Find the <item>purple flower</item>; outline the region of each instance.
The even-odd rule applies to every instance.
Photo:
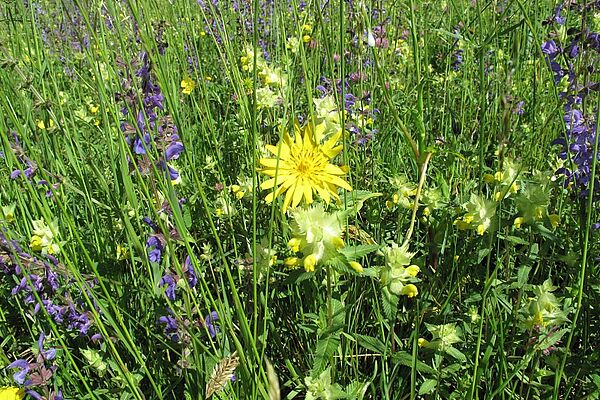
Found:
[[[174,317],[170,316],[173,314],[171,310],[167,309],[170,315],[164,316],[159,317],[158,323],[165,324],[165,328],[164,329],[165,333],[171,340],[175,341],[179,341],[178,327],[176,319]]]
[[[13,378],[16,383],[20,385],[25,385],[25,379],[30,370],[30,365],[26,360],[22,359],[18,359],[6,367],[10,369],[13,368],[17,368],[20,370],[13,374]]]
[[[179,158],[179,155],[183,152],[184,148],[183,143],[177,141],[172,143],[167,147],[165,154],[165,157],[167,161]]]
[[[215,321],[219,320],[219,317],[216,311],[212,311],[205,319],[205,325],[208,331],[211,338],[214,338],[219,331],[219,326],[214,324]]]
[[[198,280],[190,258],[189,255],[186,258],[182,267],[182,270],[186,276],[190,287],[193,288],[197,285]]]
[[[13,180],[20,176],[22,172],[22,171],[18,169],[13,171],[12,171],[10,175],[10,179],[14,179]]]
[[[554,40],[548,40],[542,44],[542,52],[548,55],[552,60],[558,54],[559,50],[559,49]]]
[[[38,340],[38,350],[44,359],[45,360],[52,360],[55,358],[56,354],[56,349],[52,348],[46,351],[42,350],[44,349],[44,343],[46,336],[44,332],[42,331]]]
[[[524,101],[519,101],[513,110],[514,113],[520,115],[522,115],[524,112],[523,105],[524,107]]]
[[[159,283],[159,287],[167,286],[165,293],[165,294],[169,300],[174,301],[176,300],[176,295],[175,293],[176,285],[175,281],[171,275],[167,274],[162,277]]]

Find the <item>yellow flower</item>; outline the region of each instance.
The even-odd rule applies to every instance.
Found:
[[[523,217],[518,217],[514,219],[514,226],[516,229],[520,229],[522,224],[526,221],[525,220]]]
[[[315,271],[315,267],[318,261],[315,255],[311,254],[304,258],[303,264],[306,271],[307,272],[313,272]]]
[[[21,388],[13,387],[1,387],[0,390],[0,400],[22,400],[25,396],[25,390]]]
[[[266,145],[267,150],[273,154],[276,158],[264,158],[259,161],[263,168],[258,171],[272,178],[261,184],[261,189],[274,189],[265,199],[269,204],[278,196],[286,192],[282,209],[284,213],[290,205],[294,207],[299,205],[303,198],[306,204],[311,204],[313,200],[313,193],[318,193],[326,203],[329,203],[332,197],[338,200],[337,187],[352,191],[351,186],[342,178],[347,172],[338,166],[331,164],[330,160],[340,153],[343,147],[335,144],[343,134],[341,130],[334,134],[324,143],[320,145],[320,140],[324,132],[324,124],[319,124],[314,128],[309,124],[302,129],[296,125],[295,141],[285,131],[283,139],[278,146]]]
[[[417,296],[418,295],[418,291],[417,287],[413,284],[409,284],[407,285],[406,285],[402,288],[401,293],[402,295],[406,295],[408,298],[412,298]]]
[[[41,251],[43,247],[43,242],[41,237],[36,235],[35,235],[31,237],[30,246],[32,250],[37,251]]]
[[[357,273],[361,273],[365,270],[364,269],[361,264],[355,261],[350,261],[349,263],[353,270],[354,269]]]
[[[185,95],[190,95],[191,93],[194,89],[196,85],[194,81],[189,77],[185,77],[181,82],[182,93],[187,94]]]

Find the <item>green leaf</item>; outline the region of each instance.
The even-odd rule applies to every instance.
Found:
[[[404,351],[393,353],[392,357],[393,361],[402,365],[412,368],[413,363],[413,359],[412,354]],[[438,372],[425,363],[421,361],[417,360],[416,363],[416,368],[418,372],[429,374],[435,374]]]
[[[382,341],[377,338],[366,335],[361,335],[357,334],[355,337],[359,345],[370,351],[377,353],[384,353],[386,349],[386,345]]]
[[[523,266],[518,269],[517,277],[517,281],[519,285],[519,287],[521,287],[527,283],[528,281],[529,274],[531,270],[531,267],[527,266]]]
[[[349,246],[341,249],[339,252],[346,256],[348,261],[353,261],[358,259],[368,254],[378,250],[381,247],[378,245],[359,245],[355,246]]]
[[[339,346],[340,342],[340,333],[334,333],[321,338],[317,342],[314,360],[311,375],[315,376],[319,374],[324,371],[329,362],[329,360],[337,350]]]
[[[399,297],[390,292],[387,286],[382,289],[382,307],[386,318],[390,320],[394,320],[396,316],[399,301]]]
[[[466,362],[466,357],[462,352],[455,348],[451,346],[446,346],[444,349],[445,352],[456,359],[463,362]]]
[[[421,386],[418,393],[420,395],[428,394],[432,392],[436,387],[438,383],[439,382],[435,379],[426,379]]]
[[[284,281],[284,284],[289,285],[293,284],[297,284],[303,281],[308,280],[314,277],[314,273],[307,272],[303,269],[299,269],[297,270],[291,271],[288,276]]]
[[[345,391],[347,396],[347,399],[352,400],[362,400],[371,382],[363,382],[353,381],[347,386]]]
[[[478,250],[478,259],[477,263],[480,264],[486,256],[490,253],[490,249],[486,248],[485,248]]]

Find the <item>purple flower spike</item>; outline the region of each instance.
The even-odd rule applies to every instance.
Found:
[[[545,55],[546,54],[551,57],[549,58],[554,58],[558,53],[559,49],[554,40],[548,40],[542,44],[542,51]]]
[[[7,368],[19,368],[19,371],[13,374],[13,378],[16,383],[22,385],[25,383],[25,379],[30,369],[29,363],[23,359],[18,359],[12,363],[7,366]]]
[[[180,157],[178,156],[183,152],[184,148],[183,144],[180,142],[172,142],[167,148],[165,154],[166,160],[176,159]]]
[[[216,311],[212,311],[211,314],[206,317],[205,321],[205,325],[208,331],[211,338],[214,338],[219,331],[219,326],[214,324],[215,321],[219,320],[219,317]]]

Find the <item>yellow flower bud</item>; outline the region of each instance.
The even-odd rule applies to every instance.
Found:
[[[358,273],[362,273],[364,270],[361,264],[357,262],[353,261],[350,261],[350,266]]]
[[[484,174],[483,179],[485,183],[489,184],[494,183],[495,179],[494,175],[490,174]]]
[[[407,284],[402,288],[401,293],[402,295],[406,295],[407,297],[412,298],[418,295],[418,291],[417,287],[413,284]]]
[[[284,260],[284,265],[290,268],[294,268],[294,267],[298,266],[300,260],[296,257],[289,257]]]
[[[525,220],[523,217],[518,217],[514,219],[514,223],[513,223],[516,229],[520,229],[522,224],[526,221]]]
[[[423,338],[419,338],[418,341],[418,346],[422,348],[427,346],[429,343],[429,341]]]
[[[295,238],[293,238],[288,241],[288,247],[294,252],[299,252],[300,249],[301,239]]]
[[[412,277],[416,277],[419,272],[420,272],[420,268],[416,265],[413,264],[406,268],[405,273],[406,271],[406,274]]]
[[[549,214],[548,217],[553,228],[556,228],[559,224],[560,219],[559,215],[555,214]]]
[[[477,229],[477,233],[481,236],[484,234],[486,229],[484,225],[483,224],[479,224],[481,225],[478,225]]]
[[[494,178],[497,182],[501,182],[503,179],[503,172],[501,171],[499,171],[494,174]]]
[[[35,235],[31,237],[30,246],[32,250],[37,251],[41,251],[43,246],[42,239],[40,236],[36,235]]]
[[[334,237],[332,240],[332,242],[334,246],[336,249],[340,249],[344,247],[345,245],[343,240],[339,237]]]
[[[314,272],[317,261],[316,257],[313,254],[306,256],[303,262],[304,267],[307,273],[308,272]]]

